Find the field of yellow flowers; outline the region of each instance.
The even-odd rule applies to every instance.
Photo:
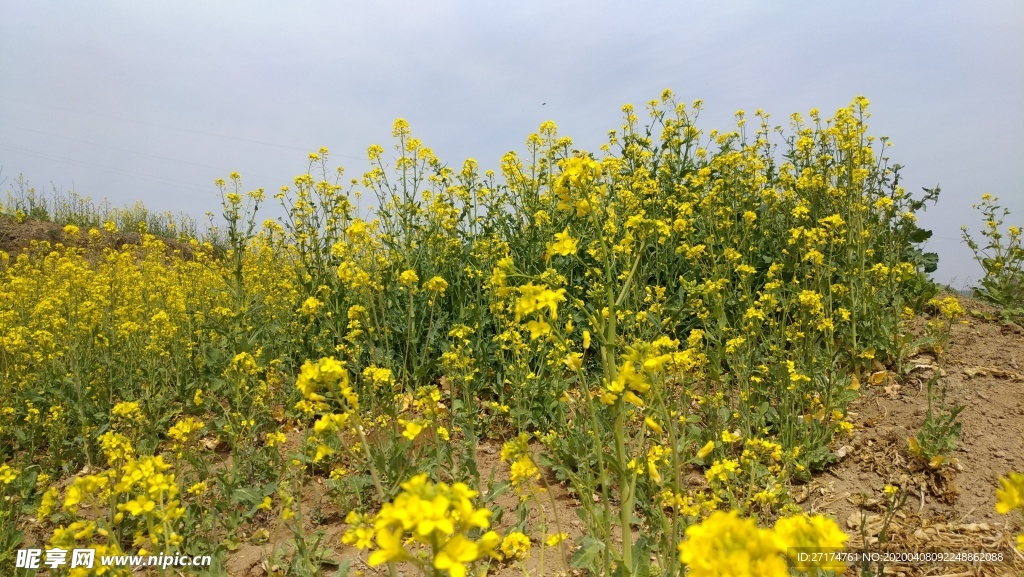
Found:
[[[357,180],[329,167],[326,148],[309,155],[307,170],[273,195],[286,209],[285,219],[257,222],[265,190],[245,191],[238,173],[219,181],[224,223],[208,241],[170,220],[111,211],[69,210],[49,237],[0,257],[0,574],[13,574],[17,550],[30,546],[144,555],[211,554],[212,567],[166,574],[228,575],[232,553],[251,543],[266,551],[260,575],[447,575],[516,574],[751,576],[881,574],[883,567],[803,552],[842,552],[851,541],[842,519],[804,512],[792,488],[833,465],[856,426],[849,410],[862,388],[905,373],[910,356],[925,347],[940,364],[951,333],[966,311],[927,279],[935,258],[918,247],[930,234],[915,223],[938,189],[916,199],[900,185],[899,166],[888,162],[887,140],[867,134],[868,100],[859,98],[830,117],[791,115],[788,130],[770,125],[768,113],[737,111],[735,130],[706,132],[695,125],[702,103],[682,104],[668,90],[648,105],[644,121],[627,105],[622,125],[595,154],[579,150],[548,121],[527,139],[525,152],[505,154],[496,173],[468,160],[454,171],[397,120],[393,156],[370,146],[371,170]],[[927,384],[928,411],[905,449],[933,476],[953,466],[960,411],[941,391],[938,368]],[[1010,474],[984,492],[997,493],[1000,514],[1024,510],[1024,475]],[[911,487],[888,485],[878,496],[886,525],[906,502]],[[61,568],[49,575],[132,574],[127,568]],[[2,212],[23,223],[32,213],[15,201]],[[357,210],[362,196],[373,196],[373,211]],[[575,507],[549,506],[557,496]],[[923,311],[928,324],[910,330]],[[324,526],[342,527],[326,540]]]

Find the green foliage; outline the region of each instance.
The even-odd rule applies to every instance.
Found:
[[[1009,214],[1009,210],[998,205],[998,198],[984,193],[981,203],[973,205],[981,214],[985,226],[980,234],[986,239],[983,247],[969,233],[966,226],[962,227],[963,240],[973,252],[975,259],[982,267],[985,273],[978,287],[975,287],[975,295],[1002,308],[1009,317],[1024,318],[1024,249],[1022,245],[1021,228],[1017,226],[1009,226],[1004,233],[1002,229],[1004,220]]]
[[[158,213],[148,210],[143,203],[137,202],[127,207],[114,207],[105,199],[98,203],[73,191],[65,192],[54,188],[49,195],[36,191],[24,176],[19,174],[6,193],[6,200],[0,203],[0,213],[15,217],[19,223],[29,219],[58,223],[62,225],[71,224],[84,228],[101,228],[107,223],[121,231],[132,231],[147,232],[164,238],[185,240],[200,237],[197,225],[192,217],[183,212],[176,215],[171,212]],[[203,235],[203,240],[208,241],[219,239],[219,231],[211,226]]]
[[[771,518],[792,506],[784,485],[831,462],[833,442],[853,428],[846,411],[864,371],[875,362],[899,363],[907,349],[906,321],[936,293],[928,278],[936,258],[918,248],[931,235],[917,226],[917,214],[938,197],[938,187],[916,200],[899,185],[899,165],[888,165],[885,140],[867,135],[867,99],[859,98],[831,118],[791,116],[789,130],[772,126],[762,111],[751,134],[740,110],[735,131],[706,133],[695,125],[702,103],[686,105],[667,92],[649,104],[646,125],[627,105],[623,123],[597,155],[579,150],[548,121],[527,139],[525,154],[507,153],[494,173],[467,159],[457,172],[444,164],[398,119],[392,161],[378,145],[367,151],[373,168],[361,179],[342,186],[342,170],[329,170],[327,149],[310,154],[306,171],[276,195],[287,213],[282,222],[256,223],[263,190],[244,192],[239,174],[219,182],[224,220],[213,243],[190,239],[191,255],[173,254],[152,233],[172,230],[141,211],[110,212],[79,200],[61,202],[63,218],[97,230],[64,229],[83,249],[38,244],[23,258],[3,259],[0,304],[3,415],[16,425],[0,430],[2,458],[60,476],[87,464],[105,472],[87,477],[96,484],[144,458],[166,454],[176,476],[165,490],[182,497],[165,529],[146,538],[167,552],[197,542],[237,547],[248,528],[272,525],[292,535],[292,558],[280,562],[293,574],[315,574],[326,559],[319,539],[303,532],[319,515],[303,509],[302,492],[312,478],[322,479],[333,505],[362,520],[401,493],[401,484],[421,473],[432,483],[465,483],[491,500],[505,486],[482,479],[475,453],[482,438],[514,438],[501,453],[520,501],[518,527],[529,531],[526,501],[542,498],[542,463],[580,495],[586,535],[571,563],[602,574],[677,574],[682,568],[677,546],[689,525],[722,507]],[[956,417],[940,400],[920,438],[929,451],[948,452]],[[115,234],[119,222],[143,223],[140,244],[102,251],[103,234]],[[28,188],[4,207],[49,219],[55,213]],[[543,517],[537,530],[560,543],[561,519]],[[378,559],[400,559],[400,547],[377,535]],[[707,487],[693,492],[685,479],[688,468],[703,469]],[[485,547],[480,519],[459,544]],[[117,510],[131,495],[120,492],[107,505],[114,528]],[[111,430],[124,438],[117,454],[100,437]],[[372,210],[357,210],[363,193],[377,199]],[[128,547],[126,536],[114,535],[111,547]],[[368,540],[351,532],[345,537],[365,548]]]

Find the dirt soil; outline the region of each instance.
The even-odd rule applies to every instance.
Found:
[[[126,245],[135,245],[141,242],[142,234],[132,231],[109,232],[102,229],[99,243],[90,243],[86,228],[82,227],[77,237],[71,237],[63,231],[63,225],[52,222],[32,219],[19,223],[10,215],[0,215],[0,251],[6,252],[13,259],[15,255],[29,249],[33,241],[45,241],[54,246],[59,243],[71,247],[90,249],[101,253],[104,248],[119,250]],[[193,256],[193,248],[177,239],[163,238],[159,239],[166,245],[168,256],[174,255],[176,250],[186,260]]]
[[[29,220],[18,224],[14,218],[6,215],[0,215],[0,250],[8,253],[13,256],[29,247],[31,241],[45,240],[53,244],[62,241],[64,236],[62,226],[47,221]]]
[[[972,313],[965,324],[955,325],[940,367],[932,353],[911,354],[902,378],[890,375],[862,388],[862,396],[849,407],[857,426],[851,438],[836,451],[846,457],[803,487],[793,487],[806,510],[834,516],[851,536],[851,543],[862,544],[861,523],[863,514],[870,548],[880,551],[1003,552],[1004,563],[893,564],[886,567],[886,574],[910,576],[1024,576],[1024,555],[1012,549],[1013,535],[1022,530],[1019,516],[999,515],[995,510],[997,479],[1012,471],[1024,471],[1024,331],[1020,325],[996,322],[993,308],[973,299],[960,298],[963,307]],[[928,407],[926,383],[936,370],[941,371],[936,390],[946,387],[948,404],[965,407],[959,417],[963,429],[951,464],[933,470],[911,456],[907,439],[919,431]],[[876,541],[885,509],[880,502],[886,483],[905,488],[908,498],[893,520],[887,547],[881,547]]]

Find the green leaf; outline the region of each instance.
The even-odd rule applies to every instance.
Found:
[[[605,549],[605,544],[601,541],[592,537],[584,536],[582,542],[582,547],[571,557],[571,566],[574,568],[585,568],[596,572],[596,564],[599,556]]]
[[[921,265],[925,273],[932,273],[936,271],[939,259],[937,253],[931,252],[926,252],[921,255]]]
[[[644,562],[650,558],[651,541],[648,537],[643,535],[633,544],[632,557],[635,566],[632,570],[632,577],[649,577],[650,573],[650,562]]]
[[[233,495],[237,500],[249,505],[254,506],[262,502],[264,495],[259,491],[249,488],[236,488]]]
[[[334,573],[334,577],[348,577],[351,569],[351,560],[346,558],[341,561],[335,574]]]
[[[909,236],[910,241],[914,243],[920,243],[925,241],[931,238],[933,234],[932,230],[928,230],[920,228],[915,228]]]

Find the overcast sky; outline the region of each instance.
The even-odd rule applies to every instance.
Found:
[[[104,1],[0,0],[0,165],[8,183],[20,172],[40,190],[55,187],[121,205],[141,200],[150,208],[201,215],[220,206],[213,180],[239,170],[246,189],[261,187],[273,192],[306,170],[306,153],[325,145],[350,177],[363,174],[366,147],[377,142],[389,150],[393,119],[407,118],[415,134],[454,168],[469,156],[495,170],[504,151],[523,150],[525,137],[550,119],[581,148],[595,149],[619,123],[622,104],[642,105],[669,87],[683,100],[704,99],[700,128],[732,129],[734,110],[763,108],[784,126],[790,113],[816,107],[829,114],[861,94],[871,99],[870,133],[892,138],[891,160],[905,166],[903,183],[911,191],[940,184],[941,200],[921,221],[936,233],[928,248],[941,254],[937,280],[961,286],[978,278],[980,270],[960,242],[960,224],[976,228],[981,219],[969,208],[986,191],[1000,197],[1014,212],[1014,223],[1024,224],[1024,1],[849,2],[418,2]]]

